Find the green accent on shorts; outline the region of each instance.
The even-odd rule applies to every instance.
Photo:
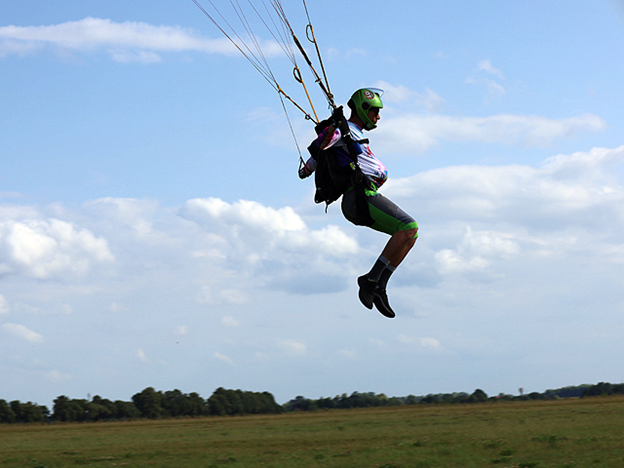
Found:
[[[414,219],[390,200],[375,190],[366,189],[365,194],[370,216],[374,222],[368,226],[375,230],[392,235],[400,231],[418,229],[418,224]],[[348,199],[343,198],[343,212],[346,218],[355,224],[359,224],[354,209],[356,205],[349,200],[355,194],[349,191],[343,196]],[[414,238],[418,237],[417,231]]]

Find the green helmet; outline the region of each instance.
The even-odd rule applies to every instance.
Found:
[[[384,107],[381,98],[383,91],[379,89],[372,88],[358,89],[352,96],[347,105],[355,112],[363,122],[366,130],[371,130],[376,128],[376,124],[368,117],[368,113],[371,108],[376,108],[380,109]]]

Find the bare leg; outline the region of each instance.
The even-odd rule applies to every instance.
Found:
[[[402,262],[416,242],[416,237],[418,230],[417,228],[408,230],[399,231],[392,235],[385,247],[382,254],[390,263],[395,268]]]

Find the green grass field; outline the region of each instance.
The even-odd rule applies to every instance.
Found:
[[[538,467],[577,468],[624,467],[624,396],[554,401],[441,406],[423,405],[353,410],[322,411],[311,413],[289,413],[281,415],[100,423],[37,425],[0,425],[0,467],[31,468],[52,468],[82,466],[106,467],[223,468],[254,467],[427,468]]]

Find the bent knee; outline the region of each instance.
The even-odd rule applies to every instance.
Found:
[[[396,232],[395,236],[399,238],[402,242],[406,243],[410,243],[413,244],[416,240],[418,237],[418,228],[413,228],[411,229],[407,229],[401,230]]]
[[[417,227],[415,228],[409,229],[402,231],[406,237],[407,239],[415,241],[418,237],[418,229]]]

